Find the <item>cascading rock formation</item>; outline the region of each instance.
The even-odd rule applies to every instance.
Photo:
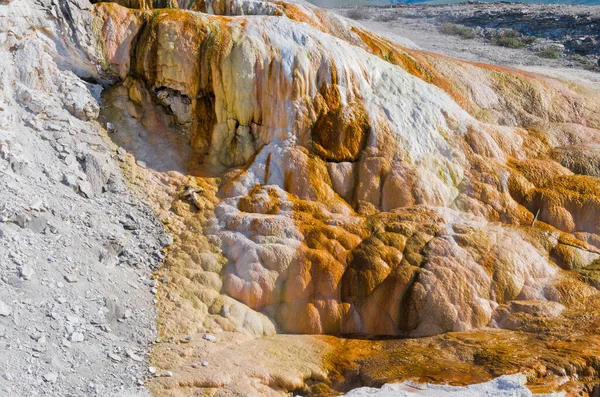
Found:
[[[115,126],[115,140],[145,162],[155,177],[179,187],[169,192],[173,198],[186,189],[193,204],[165,204],[162,210],[177,213],[180,235],[162,271],[181,287],[160,295],[162,332],[175,336],[205,332],[239,333],[251,338],[279,333],[411,337],[494,328],[513,330],[543,322],[561,324],[569,313],[590,311],[600,285],[596,270],[600,253],[600,107],[596,91],[547,77],[402,48],[338,16],[305,3],[230,0],[178,1],[122,0],[95,4],[93,30],[98,42],[103,77],[114,85],[104,93],[105,115]],[[179,381],[187,387],[221,387],[232,379],[212,384]],[[269,390],[302,388],[302,384],[281,381]]]

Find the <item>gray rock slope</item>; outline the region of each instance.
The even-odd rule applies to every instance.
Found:
[[[154,218],[149,208],[130,192],[123,179],[114,147],[103,138],[104,133],[95,121],[100,108],[98,97],[101,87],[85,81],[98,81],[88,2],[80,0],[0,0],[0,396],[138,396],[147,393],[140,386],[148,370],[147,355],[149,345],[155,337],[155,312],[148,282],[152,270],[162,259],[162,242],[166,241],[162,227]]]

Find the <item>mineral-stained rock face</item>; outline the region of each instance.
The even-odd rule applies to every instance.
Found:
[[[197,175],[221,177],[202,227],[196,231],[218,247],[216,255],[225,261],[212,267],[196,253],[186,256],[204,277],[212,279],[207,288],[240,309],[218,327],[256,334],[276,332],[419,336],[491,326],[510,327],[510,313],[530,310],[527,302],[544,302],[538,312],[555,316],[578,299],[597,292],[565,271],[585,268],[600,256],[600,194],[596,149],[600,139],[600,107],[593,92],[539,76],[446,58],[438,55],[406,50],[318,9],[303,4],[259,2],[117,2],[123,5],[101,3],[95,8],[97,37],[102,44],[105,70],[121,80],[106,97],[118,130],[137,128],[149,136],[163,136],[167,140],[186,134],[179,162],[168,147],[146,162],[157,169],[174,160],[173,169]]]

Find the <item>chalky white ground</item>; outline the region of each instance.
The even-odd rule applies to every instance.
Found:
[[[418,384],[411,382],[384,385],[381,389],[369,388],[368,387],[356,389],[345,395],[348,397],[410,397],[425,396],[448,397],[477,397],[481,396],[494,397],[518,397],[541,396],[532,394],[525,386],[526,380],[522,374],[516,374],[514,375],[503,376],[488,382],[462,387],[457,387],[441,385]],[[543,396],[562,396],[563,393],[543,394]]]

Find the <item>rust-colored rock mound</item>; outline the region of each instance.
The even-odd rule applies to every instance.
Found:
[[[558,319],[571,310],[582,310],[582,302],[597,294],[596,266],[600,253],[600,198],[599,170],[600,110],[596,92],[542,76],[447,58],[439,55],[404,49],[343,19],[303,3],[212,1],[134,1],[102,2],[95,7],[95,27],[101,47],[105,73],[118,81],[105,95],[105,114],[115,125],[114,139],[148,164],[158,188],[168,194],[159,205],[177,240],[162,272],[172,279],[159,293],[162,333],[174,336],[204,332],[234,331],[256,336],[278,333],[339,334],[418,337],[489,327],[516,329],[534,318]]]
[[[513,301],[544,301],[568,304],[557,284],[570,276],[560,270],[585,268],[598,257],[600,192],[594,172],[595,158],[581,147],[597,145],[600,108],[592,96],[551,79],[405,50],[330,15],[323,16],[309,6],[276,3],[207,4],[225,14],[259,14],[265,17],[218,16],[184,10],[140,11],[103,3],[95,11],[107,69],[123,81],[118,87],[123,122],[144,124],[150,113],[164,112],[163,130],[186,135],[190,153],[182,167],[221,176],[213,224],[203,232],[219,246],[227,262],[215,269],[216,289],[248,307],[270,325],[245,329],[251,333],[275,332],[422,336],[500,324],[495,318]],[[194,2],[119,2],[133,8],[166,7],[208,10]],[[591,295],[596,290],[571,277],[577,289]]]

